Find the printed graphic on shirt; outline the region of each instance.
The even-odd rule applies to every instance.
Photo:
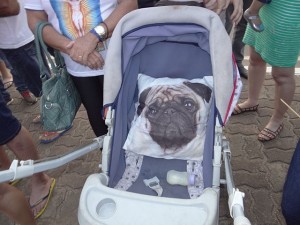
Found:
[[[59,27],[63,35],[73,40],[78,37],[82,36],[103,21],[101,16],[100,9],[100,0],[50,0],[51,5],[59,21]]]

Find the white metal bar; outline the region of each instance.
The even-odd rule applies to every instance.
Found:
[[[21,165],[19,165],[17,160],[14,160],[10,169],[6,170],[0,172],[0,183],[22,178],[30,176],[37,173],[42,172],[59,167],[68,163],[73,160],[91,152],[98,149],[102,148],[104,135],[95,139],[92,143],[80,148],[76,150],[59,156],[33,161],[34,160],[20,161]]]

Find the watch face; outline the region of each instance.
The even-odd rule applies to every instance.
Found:
[[[95,31],[103,38],[104,36],[105,38],[106,32],[105,28],[101,25],[99,25],[95,27]]]

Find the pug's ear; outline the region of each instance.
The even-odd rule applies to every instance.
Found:
[[[151,88],[148,88],[144,90],[140,95],[139,100],[139,104],[137,110],[137,115],[139,116],[142,112],[145,106],[145,102],[147,98],[149,91],[150,93]]]
[[[195,83],[187,82],[188,81],[184,82],[184,84],[194,91],[194,92],[200,96],[208,102],[210,101],[212,90],[207,86],[203,84],[199,83]]]

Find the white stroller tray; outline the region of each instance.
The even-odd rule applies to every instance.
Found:
[[[79,223],[82,225],[142,225],[200,225],[208,224],[207,225],[217,224],[218,212],[218,194],[211,188],[207,188],[199,198],[195,199],[179,199],[151,196],[122,191],[107,187],[108,177],[102,173],[100,174],[94,174],[89,176],[85,184],[81,194],[78,215]]]

